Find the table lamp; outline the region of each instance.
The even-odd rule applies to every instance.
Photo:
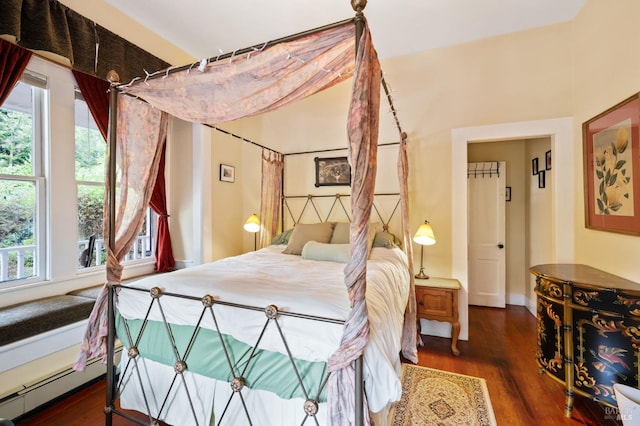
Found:
[[[421,246],[421,260],[420,269],[419,273],[415,275],[415,278],[423,279],[427,279],[430,277],[424,273],[423,257],[424,249],[424,245],[432,245],[436,243],[436,241],[433,230],[431,226],[426,219],[425,222],[421,224],[413,238],[414,242],[415,242]]]
[[[254,252],[257,248],[257,234],[260,229],[260,222],[259,218],[256,214],[252,214],[247,220],[244,225],[245,232],[246,231],[254,234]]]

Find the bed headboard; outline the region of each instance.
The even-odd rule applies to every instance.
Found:
[[[350,194],[338,194],[331,195],[309,195],[283,196],[282,230],[291,229],[297,223],[313,223],[330,221],[335,222],[351,222]],[[391,232],[398,236],[402,235],[400,208],[400,193],[376,193],[374,197],[370,222],[380,222],[383,229]]]

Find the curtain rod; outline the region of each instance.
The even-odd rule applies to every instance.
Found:
[[[330,194],[316,195],[312,194],[302,195],[292,195],[288,196],[284,195],[281,197],[284,199],[297,199],[328,198],[350,197],[351,193],[339,193],[337,194]],[[401,194],[398,192],[396,193],[374,193],[374,196],[397,196]]]
[[[322,153],[340,151],[346,150],[349,148],[347,147],[344,147],[340,148],[334,148],[319,150],[304,151],[300,152],[284,153],[285,158],[287,156],[302,155],[309,154]],[[378,144],[377,147],[382,147],[389,146],[398,145],[401,143],[399,142],[389,142],[391,143]]]
[[[280,152],[268,147],[262,145],[246,138],[233,133],[210,124],[204,124],[204,125],[220,132],[228,135],[243,141],[254,145],[261,148],[272,152],[278,154],[283,155],[285,154],[280,153]]]
[[[338,27],[349,22],[354,22],[356,18],[351,18],[336,22],[319,27],[269,41],[240,49],[234,51],[203,59],[207,64],[230,58],[237,55],[241,55],[265,49],[267,47],[281,43],[295,40],[308,35],[318,32]],[[197,61],[193,63],[176,67],[170,67],[165,70],[161,70],[145,76],[135,78],[127,83],[122,83],[121,86],[127,86],[141,82],[150,80],[168,75],[173,73],[187,70],[193,67],[201,61]]]
[[[381,81],[389,104],[394,118],[395,123],[400,135],[402,141],[406,138],[406,134],[403,131],[400,125],[399,120],[397,116],[397,112],[395,108],[384,76],[381,71]]]

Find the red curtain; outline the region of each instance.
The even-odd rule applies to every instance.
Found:
[[[32,52],[4,40],[0,38],[0,105],[2,105],[9,95],[19,80],[31,57]]]
[[[168,221],[166,202],[165,178],[164,173],[165,155],[163,151],[159,166],[157,179],[149,206],[159,215],[157,227],[155,254],[156,259],[155,272],[166,272],[175,269],[175,261],[173,257]],[[78,86],[105,141],[107,140],[109,111],[109,82],[78,71],[72,70]]]
[[[105,141],[107,140],[109,112],[109,92],[110,84],[109,82],[75,70],[72,71],[81,92],[85,100],[93,118],[99,130]]]
[[[155,272],[167,272],[175,269],[175,261],[172,252],[172,247],[169,230],[168,221],[169,216],[167,211],[166,202],[165,167],[165,158],[166,144],[165,142],[159,164],[157,177],[154,189],[149,204],[154,211],[158,214],[157,233],[155,254],[156,260]]]

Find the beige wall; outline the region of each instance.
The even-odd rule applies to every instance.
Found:
[[[539,161],[539,170],[545,170],[545,154],[550,148],[550,142],[547,137],[528,141],[525,147],[525,154],[527,169],[527,177],[525,186],[526,194],[526,224],[525,231],[527,242],[525,260],[527,269],[534,265],[554,262],[556,258],[555,248],[553,243],[554,225],[552,211],[553,202],[552,193],[554,174],[549,171],[545,171],[545,188],[539,188],[539,176],[531,175],[531,160],[537,157]],[[535,295],[533,291],[535,284],[535,280],[532,274],[527,273],[527,284],[526,289],[527,305],[531,311],[535,313]]]
[[[573,84],[574,113],[576,129],[574,145],[574,153],[575,163],[580,167],[575,171],[577,187],[574,195],[577,208],[575,220],[576,234],[576,261],[640,282],[640,268],[638,268],[638,253],[640,253],[640,237],[592,230],[587,230],[584,226],[584,195],[583,191],[581,123],[587,120],[639,91],[640,85],[640,58],[637,53],[640,47],[640,39],[637,35],[637,18],[640,14],[640,2],[633,0],[622,0],[612,3],[605,0],[590,0],[573,23],[573,39],[575,66],[572,80]]]

